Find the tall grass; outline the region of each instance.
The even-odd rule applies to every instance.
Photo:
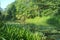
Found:
[[[20,26],[15,26],[9,25],[11,26],[8,25],[4,25],[6,26],[1,27],[0,34],[0,39],[3,40],[42,40],[42,38],[43,34],[42,36],[40,32],[36,32],[34,33],[29,30],[30,29],[25,29],[23,26],[19,27]]]

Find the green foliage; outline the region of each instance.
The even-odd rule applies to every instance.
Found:
[[[11,4],[7,6],[6,11],[7,13],[6,17],[7,16],[6,20],[15,20],[16,16],[16,8],[14,2],[12,3]]]
[[[51,26],[53,28],[53,30],[56,30],[54,29],[55,26],[56,28],[60,28],[60,0],[16,0],[14,2],[8,5],[7,8],[5,9],[5,11],[3,11],[0,9],[0,31],[1,33],[0,33],[0,35],[1,36],[0,39],[6,39],[6,40],[41,40],[41,36],[42,34],[41,35],[39,34],[40,30],[39,29],[42,29],[43,30],[43,29],[46,29],[46,27],[49,27],[49,28],[47,28],[48,29],[42,32],[50,32],[50,31],[47,31],[47,30],[52,30],[50,29]],[[4,26],[2,28],[3,23],[2,20],[5,21],[4,19],[11,21],[11,20],[15,20],[14,22],[17,20],[18,21],[19,20],[19,22],[23,24],[23,26],[20,25],[20,26],[19,25],[17,26],[16,25],[10,26],[8,25],[8,26]],[[24,24],[26,22],[26,24],[32,24],[32,25],[28,25],[28,27],[27,27],[27,25]],[[1,11],[3,12],[4,15],[2,15]],[[39,32],[34,32],[38,30]],[[39,25],[39,27],[35,25]],[[20,27],[23,27],[23,28],[20,28]],[[2,33],[1,31],[3,31]],[[43,25],[41,26],[41,25]],[[43,27],[43,26],[45,26]],[[30,27],[28,28],[28,27]],[[4,13],[5,13],[5,14]],[[12,22],[11,23],[12,23]],[[26,28],[25,27],[26,27]],[[57,29],[58,30],[58,29]],[[52,39],[51,40],[52,40]]]
[[[37,16],[41,17],[48,16],[53,16],[60,13],[58,12],[59,10],[59,4],[60,6],[59,2],[60,2],[59,0],[15,0],[14,2],[7,6],[7,11],[8,15],[7,16],[7,20],[8,20],[13,19],[11,20],[17,19],[21,19],[21,17],[19,17],[25,15],[27,19],[28,18],[35,18]],[[15,16],[18,15],[18,17]],[[9,18],[10,18],[11,19],[9,19]]]
[[[1,39],[4,38],[6,40],[41,40],[42,37],[39,32],[33,33],[27,29],[26,29],[22,27],[23,28],[15,26],[13,27],[14,26],[10,26],[6,25],[8,26],[3,26],[2,33],[0,29],[0,35]]]
[[[3,19],[4,16],[2,14],[2,9],[0,9],[0,29],[2,27],[4,23],[3,24],[4,17]]]
[[[23,14],[27,16],[28,17],[32,17],[32,18],[36,16],[37,16],[38,11],[36,10],[38,10],[38,6],[34,5],[32,0],[27,1],[29,0],[19,0],[21,1],[17,0],[16,3],[16,7],[18,14],[21,14],[19,15]]]
[[[21,17],[19,16],[25,15],[27,19],[28,18],[35,18],[37,16],[43,17],[46,16],[54,16],[56,14],[60,14],[58,13],[59,7],[59,3],[60,1],[58,0],[15,0],[15,2],[14,2],[9,5],[8,4],[7,10],[8,8],[7,13],[8,13],[7,18],[11,17],[9,18],[11,19],[12,17],[12,20],[16,18],[17,20],[18,18],[21,19]],[[18,17],[15,16],[18,15]]]
[[[48,24],[58,27],[56,28],[60,28],[59,26],[60,26],[59,18],[55,17],[48,19],[47,22]]]
[[[47,26],[49,25],[46,23],[49,18],[50,20],[50,17],[48,16],[46,17],[36,17],[33,19],[26,19],[26,23],[28,24],[29,23],[37,25],[46,25],[44,26],[48,25]]]

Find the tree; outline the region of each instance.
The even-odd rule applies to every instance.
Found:
[[[16,0],[16,5],[15,3],[16,7],[16,10],[17,8],[18,15],[22,15],[23,14],[27,15],[28,19],[29,17],[32,18],[38,15],[39,11],[38,13],[38,6],[34,4],[33,0]]]
[[[16,13],[16,8],[14,2],[9,5],[8,6],[6,10],[8,14],[7,16],[7,20],[15,20],[16,16],[15,17]]]
[[[0,8],[0,29],[3,25],[3,17],[2,12],[2,8]]]
[[[2,21],[2,8],[0,8],[0,21]]]

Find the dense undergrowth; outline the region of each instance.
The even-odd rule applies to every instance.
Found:
[[[44,33],[47,33],[45,32],[49,33],[53,32],[57,32],[55,28],[55,26],[48,25],[50,26],[46,25],[38,25],[30,23],[31,24],[13,24],[15,23],[11,24],[12,23],[8,24],[5,24],[1,23],[0,26],[0,40],[50,40],[48,39],[52,40],[53,38],[54,37],[50,38],[47,37],[47,35],[46,37]],[[52,20],[51,19],[51,21],[52,21]],[[36,21],[36,23],[37,23],[37,22]],[[1,26],[1,24],[2,24],[2,25]],[[55,39],[54,38],[54,40],[55,40]]]
[[[0,28],[0,40],[42,40],[43,34],[44,33],[38,32],[34,31],[36,32],[31,32],[33,31],[32,28],[30,32],[29,28],[24,28],[22,24],[21,26],[19,25],[20,26],[16,25],[4,25],[4,26]],[[26,26],[26,25],[25,24],[25,26]],[[45,39],[44,38],[44,40],[45,40]]]
[[[51,36],[47,37],[46,37],[44,33],[59,33],[60,35],[60,0],[16,0],[10,4],[4,9],[0,8],[0,40],[54,40],[56,39],[52,39],[55,37],[53,36],[52,38]],[[58,36],[59,40],[60,40],[60,39]],[[49,38],[51,37],[51,39]]]

